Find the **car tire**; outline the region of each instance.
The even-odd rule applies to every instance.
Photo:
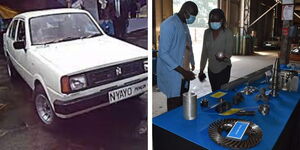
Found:
[[[46,129],[54,130],[58,129],[60,125],[60,118],[57,117],[52,107],[45,91],[41,84],[37,85],[34,91],[33,98],[35,111],[39,120],[40,120],[44,127],[48,128]]]
[[[17,72],[12,64],[12,63],[9,57],[8,56],[6,65],[7,71],[7,73],[10,79],[11,80],[15,80],[17,77]]]

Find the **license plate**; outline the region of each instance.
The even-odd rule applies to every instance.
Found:
[[[271,44],[266,44],[266,46],[271,46]]]
[[[147,81],[145,81],[129,86],[125,87],[115,90],[108,92],[109,100],[110,103],[114,103],[128,98],[142,93],[146,91],[147,91]]]

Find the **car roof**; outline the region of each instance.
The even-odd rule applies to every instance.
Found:
[[[25,18],[23,19],[29,18],[41,16],[54,14],[69,13],[86,13],[86,11],[78,9],[68,8],[60,8],[58,9],[50,9],[46,10],[32,11],[27,12],[19,14],[16,16],[14,17],[17,18]]]

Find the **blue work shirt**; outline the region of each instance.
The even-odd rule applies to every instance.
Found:
[[[190,47],[192,47],[192,44],[188,26],[181,21],[179,17],[176,14],[164,20],[160,26],[160,38],[157,63],[157,80],[158,88],[168,97],[166,98],[176,97],[180,96],[181,87],[181,83],[183,78],[182,75],[175,70],[174,69],[179,66],[183,67],[184,54],[186,47],[186,40],[190,41]],[[192,65],[194,65],[194,59],[193,50],[191,50],[190,59]]]

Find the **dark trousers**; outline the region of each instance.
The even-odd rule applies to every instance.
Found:
[[[211,88],[213,92],[220,89],[222,85],[228,83],[230,78],[231,66],[232,65],[228,66],[220,72],[219,73],[215,73],[211,72],[208,68],[208,73],[209,79],[211,86]]]
[[[127,19],[121,16],[119,18],[115,18],[113,19],[113,23],[115,31],[115,36],[120,39],[123,39],[125,34],[126,34],[127,22],[126,24]]]
[[[175,97],[169,98],[167,100],[167,111],[169,111],[183,105],[182,94],[189,91],[189,89],[190,81],[182,80],[181,85],[181,90],[180,95],[179,97]]]

